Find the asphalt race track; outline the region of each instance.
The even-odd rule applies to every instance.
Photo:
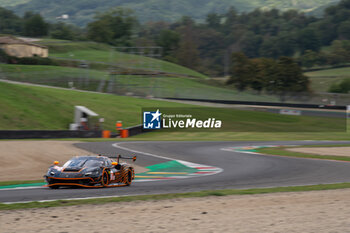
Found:
[[[128,187],[94,189],[74,188],[63,188],[56,190],[52,190],[46,187],[19,189],[10,189],[0,190],[0,202],[17,202],[94,197],[132,195],[186,192],[204,190],[235,188],[239,189],[246,188],[289,186],[346,182],[350,182],[350,163],[324,160],[269,156],[222,150],[224,148],[243,146],[278,145],[300,145],[323,144],[349,144],[349,141],[336,142],[328,141],[276,141],[272,142],[120,142],[110,142],[79,143],[75,146],[97,153],[112,155],[120,154],[125,155],[137,155],[138,159],[135,163],[144,167],[176,159],[220,168],[224,170],[218,174],[185,179],[145,182],[136,182]]]

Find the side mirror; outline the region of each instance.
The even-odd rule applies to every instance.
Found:
[[[135,162],[137,157],[135,155],[132,159],[134,163]]]
[[[118,162],[112,162],[113,167],[114,166],[117,166],[118,164]]]
[[[59,164],[59,161],[53,161],[55,162],[52,164],[57,165]]]

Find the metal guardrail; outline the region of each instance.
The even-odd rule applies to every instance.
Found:
[[[74,130],[0,130],[0,139],[46,139],[69,138],[101,138],[102,134],[102,131],[94,131]],[[144,131],[141,125],[138,125],[126,128],[129,132],[129,136],[133,136],[144,133],[150,132],[151,130]],[[116,137],[120,135],[117,133],[112,133],[111,136]]]
[[[268,106],[284,107],[305,108],[310,108],[325,109],[329,109],[346,110],[346,106],[340,105],[333,105],[313,104],[309,104],[289,103],[269,102],[248,101],[244,101],[226,100],[205,99],[185,98],[164,98],[166,99],[173,100],[191,101],[204,102],[213,103],[228,104],[243,105],[247,105]]]
[[[102,134],[102,131],[81,131],[61,130],[0,130],[0,139],[44,139],[65,138],[100,138]]]

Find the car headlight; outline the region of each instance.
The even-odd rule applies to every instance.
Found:
[[[57,170],[53,168],[49,168],[49,169],[47,173],[48,176],[52,176],[56,174],[57,172]]]

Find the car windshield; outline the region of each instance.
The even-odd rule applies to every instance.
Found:
[[[103,164],[103,160],[99,158],[91,157],[92,158],[84,157],[76,157],[78,158],[74,158],[66,162],[63,166],[64,167],[94,167],[99,166]]]

